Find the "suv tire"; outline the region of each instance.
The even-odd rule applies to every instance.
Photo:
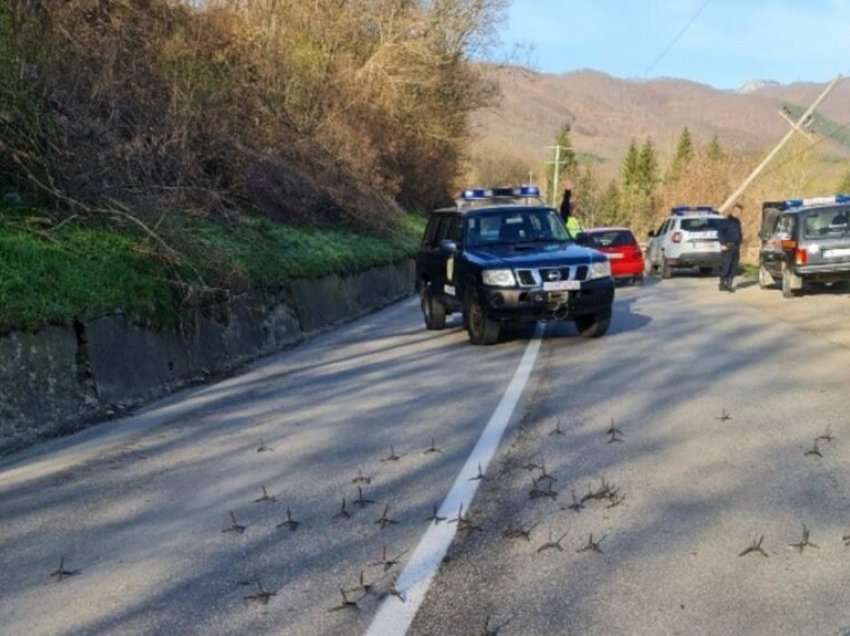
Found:
[[[662,263],[660,268],[661,278],[664,279],[670,279],[672,276],[672,271],[668,261],[666,257],[662,257]]]
[[[601,312],[594,314],[575,317],[575,324],[580,336],[588,338],[597,338],[603,336],[609,330],[612,312],[610,308]]]
[[[501,328],[501,324],[487,315],[476,294],[473,293],[468,296],[467,300],[465,313],[469,338],[471,343],[475,345],[491,345],[497,342],[499,338]]]
[[[430,284],[425,284],[420,293],[420,303],[426,328],[429,330],[441,330],[445,328],[447,311],[444,305],[434,297],[431,291]]]
[[[776,281],[770,273],[763,264],[759,266],[758,279],[759,287],[764,290],[768,289],[772,289],[776,287]]]
[[[790,269],[787,265],[783,265],[782,272],[782,294],[783,298],[793,298],[802,294],[802,290],[798,290],[792,289],[792,281],[794,276]]]

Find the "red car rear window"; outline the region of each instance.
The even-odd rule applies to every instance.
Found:
[[[631,232],[627,230],[612,230],[608,231],[588,232],[581,234],[578,242],[589,247],[598,248],[623,247],[637,245],[635,238]]]

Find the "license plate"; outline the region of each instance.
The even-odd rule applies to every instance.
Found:
[[[566,291],[579,290],[581,287],[581,281],[556,281],[554,282],[544,282],[543,287],[544,291]]]
[[[835,258],[846,257],[850,256],[850,249],[839,249],[825,250],[822,255],[826,258]]]
[[[607,255],[610,260],[622,259],[624,257],[623,254],[617,253],[610,253]]]

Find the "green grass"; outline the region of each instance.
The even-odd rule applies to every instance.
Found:
[[[38,213],[28,209],[0,209],[0,332],[15,329],[33,330],[48,324],[65,324],[119,311],[139,322],[170,326],[178,322],[183,286],[174,283],[197,282],[198,273],[208,287],[241,291],[247,289],[276,290],[292,279],[354,272],[399,261],[414,254],[425,222],[416,215],[406,215],[400,229],[390,237],[375,237],[347,229],[297,228],[247,216],[233,227],[209,220],[195,220],[163,229],[163,233],[184,257],[175,264],[154,255],[151,240],[136,230],[86,223],[70,223],[53,232],[45,232],[29,220]]]

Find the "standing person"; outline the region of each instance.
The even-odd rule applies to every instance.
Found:
[[[742,233],[740,219],[736,214],[740,215],[744,209],[740,203],[736,203],[732,210],[722,222],[718,230],[718,239],[721,245],[722,253],[719,287],[720,291],[734,292],[734,278],[737,272],[740,256],[740,248],[742,241]]]
[[[571,198],[573,186],[572,181],[566,180],[564,194],[560,209],[561,215],[568,233],[573,240],[576,240],[578,236],[582,231],[582,226],[576,218],[573,213]]]

